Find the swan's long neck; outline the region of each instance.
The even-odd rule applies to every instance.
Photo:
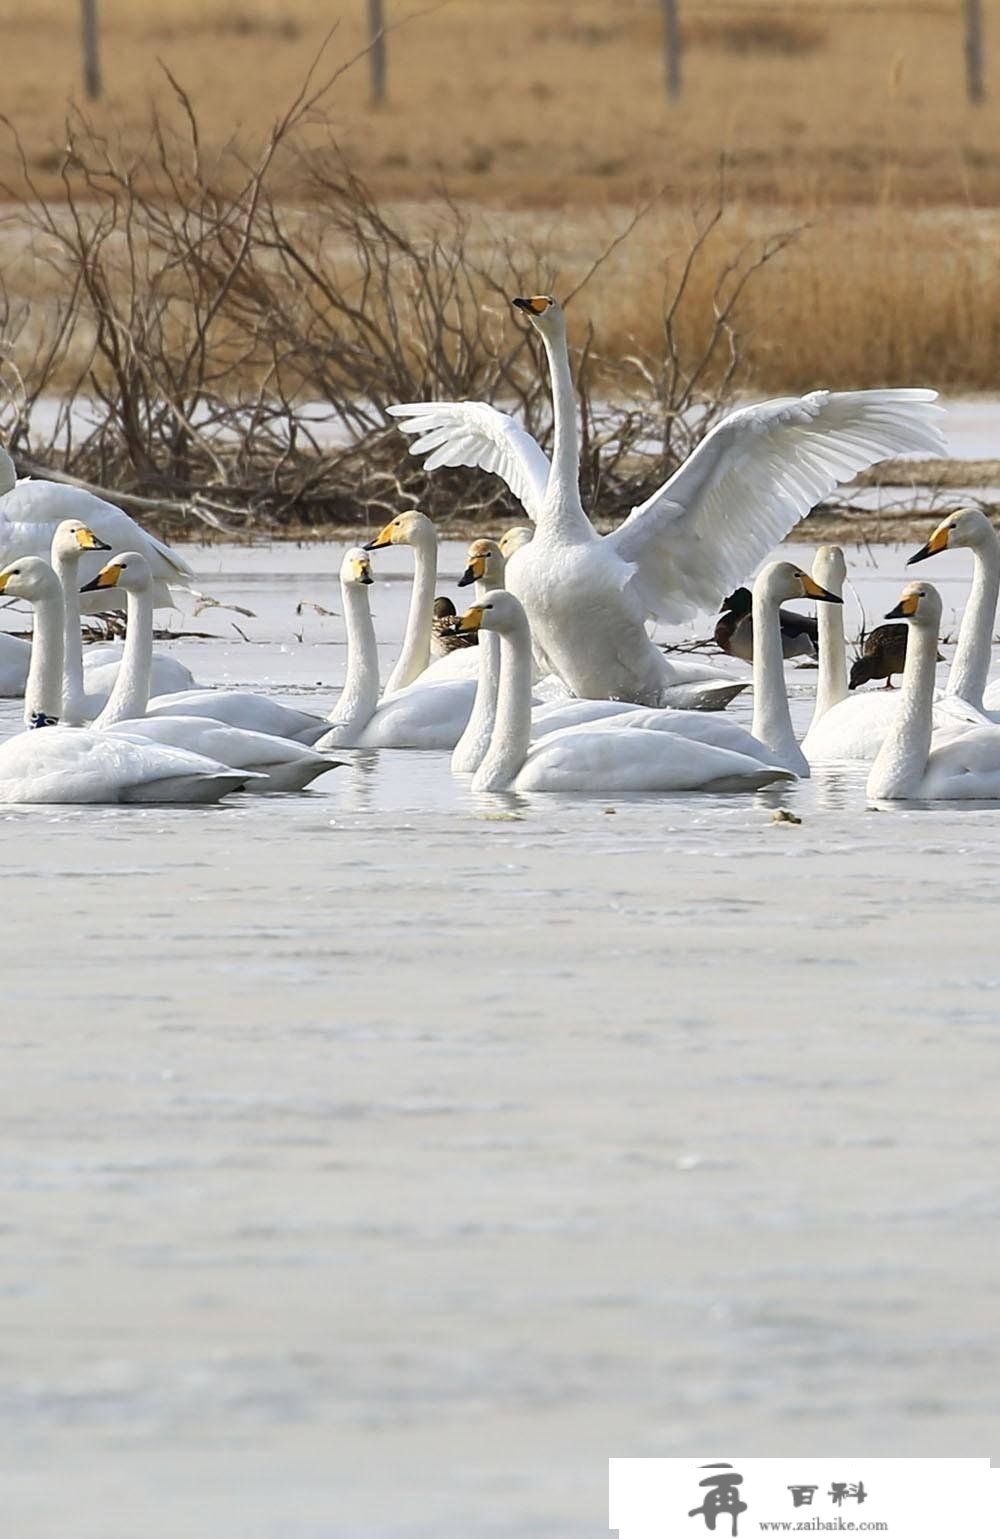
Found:
[[[478,681],[472,709],[467,725],[453,752],[451,765],[452,773],[475,773],[483,762],[488,751],[495,723],[500,672],[500,639],[498,633],[480,629],[478,644]],[[483,581],[477,581],[475,588],[476,603],[486,602],[490,590]],[[502,580],[494,586],[503,587]]]
[[[400,654],[385,686],[386,695],[402,689],[415,681],[428,668],[433,624],[433,606],[437,576],[437,537],[431,530],[413,543],[414,561],[414,575],[404,637]]]
[[[809,775],[809,767],[795,737],[784,678],[784,664],[780,629],[779,602],[759,583],[754,590],[752,607],[754,708],[752,734],[781,758],[787,767],[804,776]]]
[[[530,746],[531,718],[532,660],[530,632],[526,620],[500,637],[500,676],[493,733],[487,753],[472,783],[474,790],[496,791],[509,786],[523,765]]]
[[[110,697],[95,723],[96,728],[107,727],[117,722],[143,716],[148,706],[152,668],[154,596],[151,583],[145,590],[127,592],[127,629],[122,658]]]
[[[875,797],[904,797],[916,790],[925,773],[931,746],[938,634],[937,628],[909,625],[906,659],[900,700],[889,731],[874,762],[868,784],[870,794]]]
[[[579,450],[576,401],[566,336],[561,332],[555,337],[546,332],[543,341],[549,364],[552,388],[554,436],[551,466],[543,506],[538,516],[536,537],[553,537],[563,540],[594,536],[594,530],[583,508],[579,488]]]
[[[80,725],[86,720],[86,708],[79,595],[79,562],[60,553],[53,553],[53,566],[62,588],[64,608],[64,645],[62,719],[69,724]]]
[[[1000,588],[1000,543],[990,530],[979,544],[973,547],[974,567],[971,591],[963,614],[956,651],[946,686],[946,693],[962,699],[981,711],[983,707],[983,692],[988,678],[991,660],[992,637]]]
[[[367,588],[361,584],[341,583],[341,592],[347,640],[347,671],[344,685],[336,705],[329,715],[330,721],[361,729],[370,721],[377,707],[379,694],[379,667],[377,643]]]
[[[829,710],[847,698],[849,693],[843,605],[827,602],[817,604],[818,638],[818,675],[814,710],[810,725],[810,731]],[[823,584],[839,594],[839,590],[831,582]]]
[[[62,711],[64,626],[62,597],[58,590],[33,601],[34,616],[31,655],[24,699],[24,720],[27,727],[57,722]]]

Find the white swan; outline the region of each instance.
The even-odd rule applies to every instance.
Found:
[[[65,618],[62,720],[70,724],[80,724],[91,721],[105,708],[117,678],[121,657],[106,661],[106,651],[102,647],[99,659],[84,659],[80,623],[80,567],[84,552],[107,552],[111,547],[78,519],[61,521],[53,536],[50,555],[51,564],[62,586]],[[152,653],[150,691],[153,695],[191,687],[195,683],[189,669],[173,658]]]
[[[172,549],[148,533],[121,509],[82,489],[44,479],[18,478],[8,452],[0,447],[0,559],[8,562],[18,555],[33,555],[48,558],[56,528],[63,520],[76,519],[88,527],[112,549],[136,549],[148,559],[154,578],[156,607],[173,607],[170,587],[191,588],[194,575],[187,563]],[[101,563],[100,559],[84,555],[81,576],[93,577]],[[91,613],[110,606],[107,598],[97,597],[87,600],[84,606]],[[112,596],[111,607],[117,607]]]
[[[412,549],[414,558],[414,574],[405,630],[399,656],[386,683],[383,694],[386,698],[416,682],[426,683],[448,679],[476,680],[478,664],[474,649],[466,649],[432,661],[431,656],[435,592],[438,566],[438,536],[433,522],[418,510],[409,510],[393,518],[363,549],[369,551],[403,545]]]
[[[475,791],[624,792],[756,789],[777,780],[795,780],[793,772],[667,732],[631,727],[597,730],[586,725],[552,733],[531,744],[531,702],[532,642],[524,608],[512,594],[497,589],[472,606],[460,622],[464,628],[495,630],[501,639],[501,671],[495,724],[489,750],[472,781]]]
[[[769,402],[733,412],[712,430],[680,469],[614,532],[601,538],[588,520],[579,498],[576,415],[563,312],[550,295],[516,301],[542,335],[553,379],[555,431],[551,466],[536,442],[509,417],[482,403],[419,403],[388,408],[405,433],[417,435],[410,452],[428,455],[427,466],[474,464],[500,474],[535,521],[535,537],[510,560],[506,584],[526,605],[537,651],[579,697],[628,699],[638,703],[720,705],[741,686],[702,666],[665,658],[645,632],[648,617],[672,622],[713,607],[835,485],[890,454],[944,451],[932,390],[889,390],[811,395]]]
[[[21,638],[0,632],[0,698],[18,698],[23,695],[30,663],[30,643]]]
[[[301,790],[341,763],[288,738],[245,729],[198,715],[171,714],[146,717],[141,711],[149,696],[152,648],[153,582],[148,563],[140,553],[128,552],[117,555],[104,570],[127,598],[127,628],[125,650],[116,682],[104,711],[97,717],[96,728],[138,741],[154,741],[204,755],[231,767],[254,772],[248,789],[259,794]]]
[[[520,525],[511,527],[502,535],[498,543],[500,552],[506,561],[510,559],[514,553],[532,540],[534,533],[533,527]]]
[[[846,761],[873,762],[898,711],[899,694],[876,690],[849,694],[843,611],[838,605],[819,610],[819,663],[816,702],[811,723],[801,748],[811,765]],[[841,548],[828,544],[818,549],[813,565],[813,576],[825,587],[841,595],[847,567]],[[942,727],[980,719],[974,709],[957,700],[938,699],[933,704],[934,724]]]
[[[967,548],[973,552],[973,580],[964,610],[955,652],[945,689],[945,698],[952,697],[980,711],[989,711],[1000,706],[1000,693],[994,685],[990,702],[986,701],[985,694],[992,654],[992,640],[1000,591],[1000,543],[989,518],[979,508],[969,507],[957,511],[939,523],[923,547],[908,559],[907,565],[913,565],[949,548]]]
[[[905,618],[909,623],[907,653],[898,711],[871,770],[866,791],[872,801],[905,800],[1000,800],[1000,729],[992,723],[933,728],[933,706],[938,638],[942,608],[939,593],[928,583],[913,583],[905,589],[900,602],[885,618]]]
[[[347,673],[342,692],[326,724],[327,730],[315,745],[320,749],[349,747],[453,750],[466,725],[476,692],[474,679],[449,679],[428,683],[420,679],[379,702],[378,650],[367,591],[373,581],[367,548],[353,547],[346,551],[340,569],[341,594],[347,637]]]

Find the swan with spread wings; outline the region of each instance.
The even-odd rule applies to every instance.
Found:
[[[513,301],[542,336],[553,384],[554,432],[551,462],[533,437],[511,417],[483,402],[422,402],[388,408],[429,469],[464,464],[500,474],[535,524],[535,535],[510,558],[506,580],[528,613],[540,664],[559,674],[571,692],[580,696],[718,709],[744,685],[699,663],[667,658],[646,633],[648,620],[675,622],[714,608],[835,485],[889,456],[918,452],[937,455],[946,452],[935,392],[925,388],[813,393],[736,409],[715,426],[671,478],[609,535],[598,535],[581,503],[575,399],[563,309],[550,295]]]

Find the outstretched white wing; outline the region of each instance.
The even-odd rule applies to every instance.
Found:
[[[764,556],[835,486],[887,457],[916,452],[944,454],[946,447],[934,390],[891,389],[836,393],[818,391],[800,398],[779,399],[735,411],[717,425],[671,478],[606,539],[618,555],[636,568],[628,581],[647,614],[671,622],[717,606],[721,597],[745,580]]]
[[[194,575],[189,565],[179,554],[147,532],[124,511],[83,489],[43,479],[24,478],[0,499],[0,559],[7,561],[21,555],[33,555],[48,559],[53,536],[60,522],[69,519],[79,519],[116,552],[134,550],[144,555],[149,562],[154,580],[171,585],[189,588]],[[98,569],[91,559],[81,571],[86,577]]]
[[[445,466],[467,466],[481,468],[499,476],[518,499],[531,519],[535,519],[544,499],[550,466],[549,459],[532,436],[510,416],[483,402],[428,402],[393,405],[387,408],[405,435],[420,435],[408,446],[412,455],[426,455],[425,466],[429,471]]]

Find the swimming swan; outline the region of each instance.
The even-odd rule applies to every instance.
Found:
[[[65,618],[62,720],[73,725],[91,721],[105,708],[117,678],[121,657],[106,662],[106,650],[102,648],[98,657],[84,658],[80,622],[80,566],[85,552],[107,552],[112,548],[81,521],[73,519],[62,521],[56,528],[51,545],[50,562],[62,586]],[[190,687],[195,683],[189,670],[173,658],[152,653],[150,693],[158,694]]]
[[[937,526],[923,547],[908,559],[907,565],[916,564],[946,549],[967,548],[973,553],[973,580],[962,618],[956,649],[945,688],[945,696],[965,702],[976,710],[992,712],[1000,708],[1000,693],[994,684],[987,701],[986,690],[992,654],[992,643],[1000,584],[1000,543],[989,518],[978,508],[968,507],[951,514]]]
[[[351,747],[453,750],[466,725],[473,703],[476,682],[472,679],[449,679],[425,683],[422,678],[380,701],[378,652],[368,593],[373,580],[367,548],[353,547],[346,551],[339,571],[348,650],[346,679],[338,701],[326,724],[326,732],[315,745],[320,749]]]
[[[584,725],[545,735],[539,742],[531,743],[531,691],[532,647],[529,626],[523,606],[512,594],[496,589],[462,616],[462,628],[496,630],[501,642],[501,670],[495,725],[488,753],[472,780],[475,791],[622,792],[756,789],[777,780],[793,780],[794,774],[732,752],[664,732],[628,726],[617,730],[596,730]]]
[[[420,680],[422,684],[444,679],[476,679],[479,665],[474,652],[467,649],[431,661],[431,653],[438,560],[438,536],[432,521],[417,510],[410,510],[394,517],[363,549],[368,552],[402,544],[412,549],[414,557],[414,574],[405,630],[399,656],[386,683],[383,694],[384,699]]]
[[[501,475],[535,521],[536,535],[510,561],[506,584],[527,608],[537,651],[578,697],[627,699],[642,704],[724,704],[740,686],[703,667],[666,659],[645,632],[648,617],[672,622],[713,607],[835,485],[890,454],[945,451],[933,390],[896,390],[814,394],[768,402],[733,412],[714,428],[677,472],[614,532],[602,538],[594,529],[579,500],[576,414],[563,311],[549,295],[516,301],[542,336],[553,380],[555,430],[551,465],[534,439],[508,416],[481,402],[421,403],[389,407],[404,433],[417,435],[410,452],[427,455],[426,466],[476,465]]]
[[[127,626],[125,650],[116,683],[106,707],[97,719],[96,728],[138,741],[154,741],[208,756],[230,767],[254,772],[247,788],[257,794],[301,790],[341,763],[288,738],[246,729],[196,715],[142,716],[141,703],[149,699],[152,644],[153,582],[148,563],[140,553],[128,552],[117,555],[99,575],[125,593],[127,600]]]
[[[866,790],[870,800],[1000,800],[1000,729],[992,723],[934,728],[933,707],[938,638],[942,609],[939,592],[928,583],[913,583],[905,589],[900,601],[886,619],[905,618],[909,624],[908,648],[898,711],[870,772]]]
[[[170,586],[190,588],[195,577],[190,567],[175,551],[149,534],[121,509],[82,489],[45,479],[18,478],[8,452],[0,447],[0,558],[8,562],[19,555],[34,555],[48,559],[56,529],[63,520],[75,519],[89,527],[109,548],[139,550],[149,561],[155,584],[155,607],[174,607]],[[84,606],[90,613],[118,605],[113,596],[86,599]],[[86,579],[94,575],[101,564],[100,558],[84,556],[81,575]]]

